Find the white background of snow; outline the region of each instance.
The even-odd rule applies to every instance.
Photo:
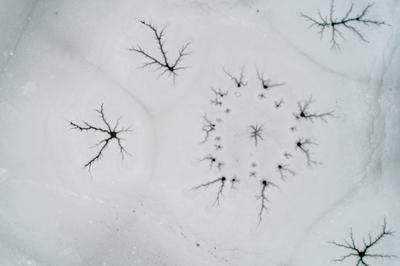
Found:
[[[88,0],[84,1],[2,0],[0,9],[1,49],[0,117],[1,121],[0,164],[0,265],[309,265],[336,265],[330,261],[343,253],[326,241],[347,238],[350,226],[359,237],[370,232],[377,233],[385,216],[390,229],[400,232],[399,169],[400,165],[399,122],[399,3],[389,0],[376,2],[372,15],[387,20],[392,26],[363,30],[371,43],[365,44],[348,34],[340,52],[331,51],[327,40],[322,41],[299,15],[301,11],[310,14],[329,6],[329,1],[126,1]],[[313,96],[319,109],[333,107],[339,117],[326,123],[316,123],[301,133],[317,138],[319,145],[314,152],[323,165],[312,169],[306,168],[301,155],[295,161],[296,176],[281,185],[281,190],[271,193],[270,211],[257,228],[258,203],[255,198],[259,190],[257,182],[241,187],[235,192],[227,190],[219,208],[211,207],[214,190],[193,192],[190,188],[216,175],[197,161],[207,151],[199,144],[203,112],[209,109],[210,86],[230,87],[231,83],[220,69],[225,65],[234,71],[246,66],[250,81],[249,87],[256,87],[255,64],[286,84],[283,95],[287,103],[282,111],[290,120],[271,120],[269,129],[283,128],[294,123],[291,116],[297,100]],[[148,31],[136,22],[135,18],[146,18],[159,25],[167,24],[167,46],[173,51],[189,39],[193,54],[184,61],[190,67],[179,76],[175,85],[148,69],[138,71],[142,58],[126,50],[138,42],[144,47],[155,47]],[[81,166],[94,151],[88,149],[94,139],[68,129],[68,120],[97,119],[93,110],[103,102],[108,117],[114,120],[122,114],[122,123],[135,129],[127,138],[126,147],[133,155],[122,161],[115,147],[110,147],[100,162],[95,165],[91,176]],[[382,242],[378,250],[399,255],[400,237],[396,235]],[[243,141],[231,150],[236,154],[252,146],[250,142]],[[376,265],[398,265],[399,260],[378,260]],[[280,142],[292,146],[293,138],[276,135]],[[337,9],[346,8],[348,1],[338,1]],[[245,173],[248,162],[235,166]],[[255,121],[238,121],[246,127]],[[361,6],[365,1],[354,1]],[[342,265],[353,265],[350,260]]]

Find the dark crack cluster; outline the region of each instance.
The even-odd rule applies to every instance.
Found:
[[[260,225],[269,209],[273,191],[280,190],[286,180],[296,176],[293,160],[300,157],[307,167],[320,165],[313,152],[318,144],[314,137],[300,135],[301,132],[309,132],[314,123],[325,123],[336,116],[333,110],[320,110],[312,97],[298,100],[292,111],[289,111],[291,102],[284,93],[286,83],[272,78],[256,68],[253,74],[247,72],[244,65],[239,70],[222,66],[222,73],[227,82],[220,87],[210,87],[209,104],[202,116],[200,128],[202,136],[199,142],[204,148],[204,154],[198,161],[207,168],[210,174],[195,186],[193,190],[213,190],[213,206],[219,206],[228,190],[239,193],[243,182],[254,189],[255,216]],[[361,30],[362,27],[387,25],[384,21],[371,18],[370,14],[373,4],[367,4],[358,10],[352,2],[346,11],[338,16],[336,11],[335,0],[331,0],[329,11],[324,15],[320,10],[315,17],[301,13],[302,18],[308,21],[312,27],[317,28],[322,39],[328,32],[332,48],[339,48],[339,40],[344,38],[344,32],[357,36],[361,41],[368,42]],[[139,19],[140,24],[152,35],[153,50],[150,46],[144,48],[139,44],[128,49],[144,60],[140,68],[152,68],[161,75],[170,76],[175,84],[176,77],[187,67],[182,64],[189,55],[190,42],[182,43],[173,55],[166,44],[166,27],[159,28],[151,22]],[[96,111],[100,119],[100,126],[84,120],[80,123],[69,121],[70,129],[91,135],[97,140],[92,147],[96,151],[82,166],[90,171],[93,165],[101,159],[110,145],[116,146],[122,159],[129,153],[123,144],[125,133],[132,132],[130,128],[120,127],[120,118],[113,123],[106,117],[103,104]],[[331,241],[332,245],[343,250],[343,254],[333,261],[340,262],[353,260],[356,266],[372,266],[372,261],[378,259],[389,259],[397,256],[376,251],[379,244],[395,233],[387,229],[386,220],[384,220],[381,230],[374,237],[370,234],[361,240],[357,240],[351,229],[349,238],[341,242]],[[281,147],[282,151],[276,158],[268,156],[269,144],[276,139],[269,132],[275,127],[265,114],[285,116],[281,121],[291,121],[278,136],[290,137],[290,141]],[[246,110],[247,105],[252,110],[260,110],[263,115],[252,117]],[[232,149],[245,155],[235,157],[230,153]],[[247,114],[249,121],[244,121],[243,116],[238,119],[239,114]],[[251,164],[247,163],[250,158]],[[200,247],[198,242],[195,246]]]
[[[327,122],[329,118],[335,117],[333,111],[318,112],[312,105],[315,101],[311,98],[298,101],[294,111],[289,112],[289,105],[285,103],[285,82],[275,81],[256,68],[253,78],[246,71],[243,65],[238,72],[232,72],[224,67],[222,72],[226,78],[226,87],[209,87],[210,101],[203,116],[201,125],[202,137],[200,143],[206,151],[204,156],[198,160],[209,169],[211,177],[193,188],[194,190],[205,189],[203,190],[214,189],[215,193],[213,204],[219,206],[225,194],[226,190],[230,188],[239,191],[241,183],[246,182],[253,184],[255,191],[256,205],[258,201],[258,223],[261,223],[270,203],[270,196],[271,190],[280,188],[279,182],[283,182],[297,174],[291,166],[295,155],[304,156],[306,166],[313,166],[321,163],[314,158],[312,150],[317,144],[315,140],[300,136],[296,137],[298,127],[309,126],[318,121]],[[264,167],[267,156],[256,157],[247,172],[238,172],[229,177],[226,170],[244,163],[237,160],[233,161],[226,149],[236,145],[249,145],[249,149],[254,149],[268,152],[268,132],[271,126],[267,117],[247,124],[243,119],[238,119],[234,114],[249,112],[243,106],[259,109],[261,113],[283,116],[283,120],[297,122],[297,125],[291,125],[289,131],[284,130],[280,134],[292,137],[294,142],[286,144],[280,157],[267,159],[275,163],[275,167],[269,170]],[[253,101],[240,105],[238,101],[249,101]],[[230,182],[231,186],[226,186],[226,182]],[[244,97],[231,97],[239,95]]]

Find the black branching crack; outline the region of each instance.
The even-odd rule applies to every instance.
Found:
[[[210,88],[213,93],[214,93],[216,97],[223,98],[228,95],[228,91],[222,91],[220,88],[216,89],[213,87]]]
[[[295,149],[296,149],[300,150],[306,157],[308,167],[309,166],[320,164],[320,163],[312,159],[311,156],[310,148],[309,147],[313,145],[317,145],[317,143],[312,141],[311,140],[306,138],[306,139],[301,138],[297,140],[295,144]]]
[[[179,50],[177,57],[173,60],[167,56],[168,52],[165,47],[165,25],[161,30],[151,23],[144,20],[139,20],[139,22],[152,31],[158,47],[161,57],[161,58],[156,57],[158,56],[153,55],[146,51],[138,44],[134,47],[127,49],[137,53],[143,56],[146,60],[140,68],[150,67],[154,67],[156,71],[160,71],[160,76],[167,74],[173,78],[173,82],[175,82],[175,79],[178,75],[178,71],[184,70],[186,67],[181,65],[184,58],[189,55],[188,49],[190,42],[183,44]]]
[[[200,159],[200,161],[204,161],[208,162],[209,167],[210,169],[213,168],[214,164],[216,164],[217,160],[213,155],[209,154],[208,155]]]
[[[224,176],[221,177],[202,184],[201,184],[192,188],[195,190],[197,190],[201,188],[208,189],[208,187],[209,187],[215,184],[219,184],[219,185],[215,199],[213,205],[219,205],[221,197],[223,197],[223,191],[225,187],[225,183],[227,180],[228,179]],[[231,185],[233,184],[231,179]]]
[[[296,173],[294,171],[289,168],[287,164],[283,164],[279,163],[276,167],[276,171],[280,174],[280,176],[283,181],[286,180],[288,174],[292,175],[293,177]]]
[[[204,123],[202,127],[202,131],[204,132],[204,137],[202,141],[200,143],[202,144],[206,142],[209,138],[211,133],[216,130],[216,123],[208,119],[206,112],[203,116]]]
[[[344,249],[350,252],[332,261],[338,262],[342,262],[350,257],[355,259],[356,266],[362,265],[365,266],[369,266],[373,265],[368,262],[369,259],[377,259],[394,258],[398,256],[378,253],[371,251],[380,242],[387,236],[392,236],[393,232],[388,230],[386,224],[386,220],[384,220],[380,233],[377,236],[373,237],[368,233],[368,239],[362,239],[362,245],[357,245],[351,228],[350,232],[350,236],[349,240],[345,240],[342,242],[337,242],[333,241],[329,243]]]
[[[318,28],[319,33],[322,39],[326,30],[330,32],[330,39],[331,45],[333,49],[339,48],[338,38],[344,39],[344,35],[343,32],[346,31],[350,32],[356,35],[360,39],[365,42],[367,41],[363,34],[362,34],[360,30],[360,26],[377,26],[386,25],[385,21],[374,20],[367,17],[370,10],[373,4],[369,3],[359,12],[354,11],[354,5],[352,2],[346,13],[339,17],[335,17],[335,0],[331,0],[330,10],[328,15],[323,16],[320,10],[318,12],[318,17],[314,18],[301,12],[301,16],[311,23],[310,27],[314,27]]]
[[[237,88],[243,87],[247,85],[247,81],[244,81],[244,67],[242,67],[240,73],[238,77],[231,74],[230,71],[229,71],[224,68],[223,69],[224,73],[232,80]]]
[[[88,168],[90,170],[93,164],[102,157],[104,151],[111,142],[114,141],[117,143],[122,159],[124,159],[125,154],[129,154],[122,144],[123,138],[120,137],[120,134],[127,132],[131,132],[130,128],[119,128],[119,123],[120,119],[118,119],[113,128],[106,118],[104,112],[103,104],[101,104],[100,109],[96,110],[100,117],[102,122],[105,127],[98,127],[93,125],[86,121],[82,121],[83,124],[81,125],[70,121],[69,123],[72,129],[78,130],[82,132],[95,132],[104,134],[106,137],[102,139],[93,146],[93,148],[100,147],[96,154],[87,162],[84,164],[84,168]]]
[[[204,162],[208,162],[208,165],[210,169],[212,169],[215,165],[218,170],[221,170],[224,165],[224,162],[220,161],[218,161],[216,157],[210,154],[207,155],[200,159],[200,161]]]
[[[297,120],[301,121],[301,120],[313,122],[317,119],[327,122],[326,118],[329,117],[333,117],[335,112],[331,111],[325,112],[320,113],[312,112],[308,109],[310,109],[310,105],[314,102],[311,96],[309,99],[302,101],[297,102],[298,109],[297,113],[293,113],[293,115]]]
[[[261,187],[260,193],[257,197],[257,198],[260,202],[260,206],[258,214],[258,220],[259,220],[258,224],[260,224],[262,221],[263,217],[263,213],[267,211],[268,210],[267,206],[267,202],[269,202],[269,200],[266,195],[266,190],[268,187],[272,187],[279,188],[277,185],[270,181],[266,179],[262,179],[260,183]]]
[[[256,124],[254,125],[250,125],[250,138],[254,140],[255,146],[258,146],[258,142],[261,140],[264,140],[262,134],[263,130],[263,125],[260,125]]]
[[[234,177],[230,179],[231,187],[231,189],[237,189],[236,184],[237,184],[241,181],[235,176]]]
[[[272,79],[265,78],[263,73],[260,73],[259,70],[256,70],[257,74],[257,77],[261,85],[262,89],[267,90],[268,90],[275,87],[282,86],[285,84],[283,83],[275,83],[270,80]]]

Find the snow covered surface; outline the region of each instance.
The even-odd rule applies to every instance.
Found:
[[[378,234],[385,217],[389,229],[400,232],[400,53],[400,2],[393,0],[378,1],[371,11],[371,17],[387,21],[391,26],[361,28],[370,43],[361,42],[355,35],[346,34],[339,51],[331,50],[328,38],[321,40],[316,32],[299,14],[303,12],[311,15],[329,9],[330,1],[313,0],[301,1],[287,0],[275,1],[239,0],[235,1],[131,0],[0,0],[0,125],[0,265],[250,265],[305,266],[335,265],[332,259],[342,256],[344,251],[327,242],[347,238],[351,227],[360,244],[363,236]],[[145,19],[161,27],[166,24],[166,47],[172,57],[184,42],[189,41],[191,54],[183,59],[187,69],[181,71],[174,84],[171,79],[147,68],[139,69],[144,57],[127,50],[136,44],[153,53],[158,53],[153,36],[137,19]],[[99,140],[98,135],[86,134],[70,129],[69,121],[100,122],[95,111],[103,103],[108,118],[113,122],[121,116],[121,123],[133,130],[124,135],[126,149],[131,155],[122,160],[117,145],[110,145],[89,172],[81,167],[97,150],[89,148]],[[292,113],[297,111],[297,102],[311,97],[315,100],[312,108],[325,111],[334,110],[335,117],[313,123],[295,120]],[[195,191],[193,187],[222,176],[241,179],[234,190],[227,181],[219,206],[213,205],[219,184]],[[323,164],[308,168],[304,155],[294,146],[298,137],[308,137],[319,143],[312,148],[312,155]],[[260,183],[261,178],[268,178],[280,187],[268,191],[268,210],[258,222]],[[400,256],[400,233],[379,243],[375,251]],[[274,81],[286,83],[269,91],[261,99],[256,67]],[[217,129],[206,143],[201,144],[204,112],[217,123]],[[237,74],[243,66],[247,86],[238,89],[221,69]],[[210,105],[213,95],[210,86],[229,92],[223,107]],[[263,139],[256,148],[249,136],[249,125],[263,124]],[[281,161],[289,164],[296,174],[282,181],[274,166]],[[207,162],[199,160],[211,152],[225,163],[221,170],[209,168]],[[372,265],[390,266],[399,265],[399,259],[372,259]],[[214,139],[221,135],[222,151],[214,151]],[[345,10],[350,2],[337,0],[337,12]],[[283,98],[285,103],[277,110],[273,102]],[[355,266],[355,260],[349,259],[341,264]],[[289,151],[294,157],[287,160],[281,155]],[[366,1],[356,0],[355,5],[365,5]],[[251,170],[258,172],[256,177],[248,176]]]

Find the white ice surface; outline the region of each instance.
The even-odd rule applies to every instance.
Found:
[[[361,42],[353,36],[347,34],[340,51],[331,51],[328,39],[320,40],[314,29],[309,29],[298,12],[314,13],[329,6],[329,1],[311,0],[252,1],[110,0],[0,0],[0,125],[0,265],[245,265],[308,266],[337,265],[330,260],[344,254],[327,242],[348,238],[350,227],[358,237],[377,233],[385,216],[390,229],[400,232],[400,107],[400,27],[400,4],[394,0],[377,1],[371,15],[389,22],[390,26],[362,29],[370,43]],[[167,46],[172,56],[183,42],[190,41],[192,54],[184,60],[187,68],[176,78],[176,83],[148,69],[137,69],[144,59],[126,49],[138,43],[152,52],[157,52],[151,34],[137,21],[147,19],[158,25],[166,25]],[[126,149],[132,154],[121,160],[117,147],[111,145],[89,173],[81,167],[95,151],[89,148],[99,139],[69,129],[68,121],[97,120],[95,110],[102,102],[110,121],[121,117],[121,123],[134,129],[126,137]],[[212,144],[200,145],[203,112],[213,118],[222,117],[221,128],[214,136],[221,135],[229,141],[222,153],[226,176],[238,175],[241,180],[237,190],[226,189],[220,207],[212,206],[217,187],[193,192],[192,187],[220,176],[219,171],[211,171],[199,159],[210,151]],[[269,209],[261,224],[257,225],[259,182],[247,176],[252,161],[257,161],[262,177],[270,177],[279,184],[280,190],[271,191]],[[337,116],[326,123],[300,124],[293,119],[297,101],[312,96],[317,110],[334,109]],[[293,149],[295,138],[306,135],[319,142],[312,152],[323,165],[308,168],[303,156]],[[256,66],[276,80],[286,85],[270,93],[264,102],[257,98]],[[210,86],[231,91],[227,105],[233,110],[231,115],[219,115],[218,108],[210,105]],[[284,182],[280,181],[273,167],[286,149],[295,155],[290,164],[297,174]],[[249,84],[238,91],[222,71],[223,66],[236,73],[244,65]],[[262,148],[255,148],[248,136],[248,125],[264,123],[265,134]],[[376,251],[400,255],[400,234],[381,242]],[[399,259],[377,260],[375,265],[388,266],[400,265]],[[273,100],[285,98],[285,105],[278,111],[273,108]],[[348,1],[338,1],[337,10],[345,9]],[[293,124],[300,128],[294,134],[288,130]],[[354,265],[353,261],[346,261],[342,265]],[[362,6],[366,1],[353,1]]]

